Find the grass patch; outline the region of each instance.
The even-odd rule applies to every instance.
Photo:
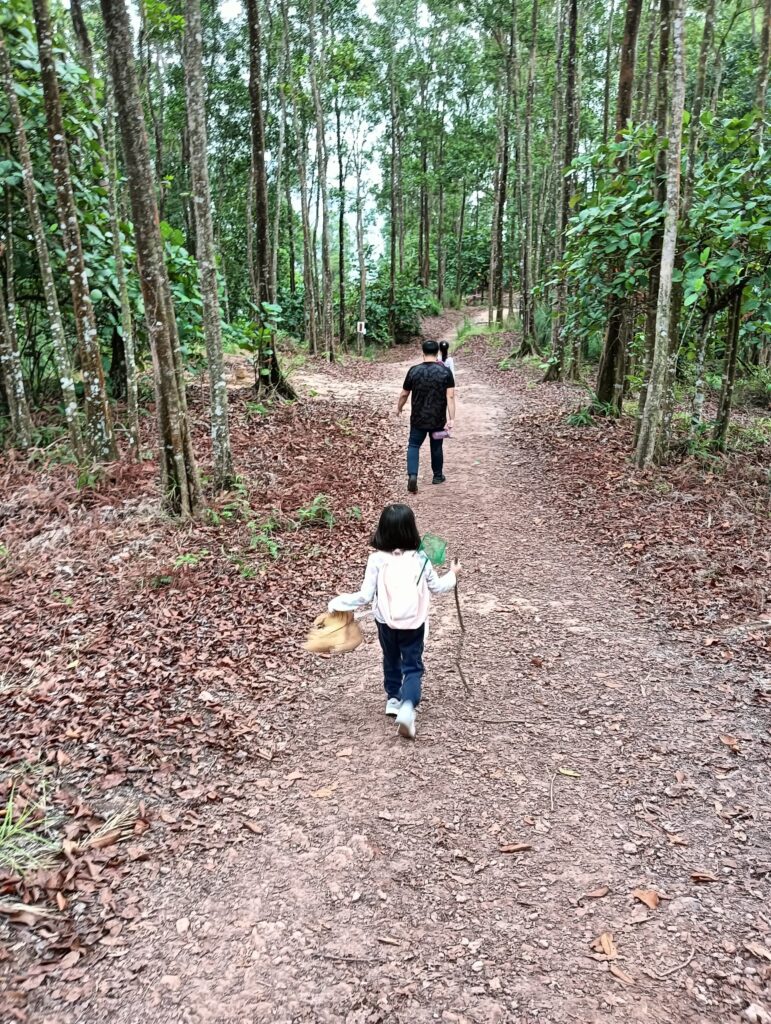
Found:
[[[32,788],[27,780],[21,785],[16,781],[11,782],[7,795],[5,806],[0,814],[0,867],[12,875],[21,876],[31,872],[52,867],[61,849],[61,841],[57,834],[61,819],[48,804],[45,780],[33,780],[38,791],[34,797],[25,796],[20,790]]]

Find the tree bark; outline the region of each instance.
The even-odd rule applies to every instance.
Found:
[[[656,99],[656,125],[658,141],[655,176],[656,182],[656,198],[663,210],[666,202],[667,188],[667,159],[665,143],[668,137],[670,44],[672,5],[670,0],[660,0],[659,21],[660,31]],[[639,398],[637,432],[639,432],[647,396],[656,340],[656,327],[658,312],[659,280],[664,230],[662,226],[657,228],[651,240],[650,250],[654,258],[649,275],[642,366],[642,384]]]
[[[12,308],[8,308],[1,273],[0,276],[0,368],[6,401],[8,408],[14,444],[22,451],[32,447],[32,422],[26,392],[15,322],[12,316]],[[3,252],[4,243],[0,242],[0,256]],[[7,262],[9,276],[13,272]]]
[[[199,499],[199,484],[188,421],[183,369],[169,281],[165,265],[150,153],[133,55],[133,34],[125,0],[100,0],[106,36],[106,42],[122,139],[136,241],[138,263],[153,362],[160,449],[161,486],[164,503],[172,513],[187,517],[194,513]]]
[[[304,333],[309,352],[314,356],[318,350],[311,233],[307,173],[308,155],[307,134],[299,116],[295,84],[292,79],[288,78],[293,133],[295,144],[300,192],[303,260],[303,283]],[[292,70],[291,58],[290,35],[287,0],[281,0],[280,5],[282,20],[282,44],[285,68]],[[287,178],[287,189],[288,217],[292,218],[291,196]],[[290,239],[293,239],[292,230],[290,226]],[[290,265],[294,264],[290,254]]]
[[[341,109],[338,94],[335,98],[336,132],[338,173],[338,274],[339,278],[338,289],[339,311],[339,343],[344,349],[346,342],[346,283],[345,276],[346,272],[345,251],[345,168],[343,160],[343,151],[341,117]]]
[[[118,198],[117,147],[115,135],[114,112],[112,97],[112,85],[108,76],[106,87],[108,97],[107,110],[108,125],[107,140],[108,180],[108,198],[114,263],[119,292],[121,335],[126,382],[127,421],[129,448],[135,458],[139,458],[141,437],[139,421],[138,380],[134,340],[133,322],[123,250],[123,240],[118,213]]]
[[[625,320],[628,314],[627,305],[623,300],[613,297],[610,304],[608,325],[603,352],[598,371],[597,402],[614,410],[616,414],[620,413],[622,396],[618,387],[619,364],[624,358],[622,336]],[[620,64],[616,117],[616,141],[621,142],[631,115],[637,35],[642,5],[642,0],[627,0]],[[620,173],[626,169],[627,159],[620,154],[616,162]]]
[[[763,120],[765,115],[770,67],[771,63],[771,0],[765,0],[763,11],[763,19],[761,32],[759,66],[756,93],[755,104],[759,114],[759,131],[762,139],[763,129]]]
[[[0,72],[14,130],[16,146],[22,170],[26,206],[39,266],[52,344],[53,355],[61,390],[65,417],[74,456],[80,461],[84,453],[74,381],[74,373],[58,302],[56,287],[47,244],[47,234],[39,208],[32,161],[23,118],[15,89],[12,69],[3,34],[0,30]]]
[[[695,164],[701,128],[700,122],[704,101],[707,65],[714,38],[714,24],[717,0],[707,0],[704,18],[704,25],[700,48],[689,130],[689,140],[686,175],[683,192],[683,214],[687,214],[691,204],[695,172]]]
[[[291,194],[291,187],[288,174],[285,179],[286,205],[287,230],[289,254],[289,283],[290,293],[293,297],[296,292],[296,258],[294,228],[294,215]]]
[[[127,410],[127,425],[129,449],[134,457],[138,457],[140,440],[138,408],[138,391],[132,320],[118,210],[118,197],[117,148],[115,142],[114,113],[109,76],[105,82],[105,118],[107,125],[106,138],[99,117],[100,113],[94,88],[96,73],[93,54],[93,47],[83,14],[80,0],[70,0],[70,13],[80,58],[87,72],[91,107],[96,119],[96,127],[100,147],[105,156],[106,165],[103,186],[107,192],[112,249],[119,294],[121,327],[120,334],[122,350],[121,359],[122,373],[125,379]],[[111,363],[110,374],[112,380],[113,375]]]
[[[524,132],[525,194],[526,209],[525,214],[525,235],[523,249],[522,308],[523,312],[521,354],[524,355],[536,351],[534,298],[532,293],[534,285],[532,264],[533,260],[533,236],[534,208],[532,132],[534,96],[537,53],[537,32],[538,0],[532,0],[531,33],[531,41],[526,92],[526,102]]]
[[[643,468],[651,464],[656,456],[669,372],[670,340],[670,305],[680,209],[682,133],[685,93],[684,0],[672,0],[673,77],[671,95],[671,109],[667,155],[667,181],[666,212],[661,257],[655,343],[649,386],[641,421],[635,456],[636,465]]]
[[[254,180],[254,276],[257,288],[258,307],[271,301],[270,290],[269,217],[268,187],[265,157],[265,134],[262,91],[262,53],[260,7],[260,0],[246,0],[246,7],[249,36],[249,88],[251,119],[251,149]]]
[[[359,153],[356,160],[356,227],[357,249],[359,272],[359,319],[362,323],[366,323],[366,302],[367,280],[365,241],[363,215],[363,199],[361,186],[363,169],[362,165],[361,154]],[[363,335],[357,331],[357,355],[363,355]]]
[[[735,289],[729,309],[728,334],[722,386],[717,417],[714,430],[714,444],[718,451],[725,451],[730,420],[738,357],[741,320],[741,311],[744,287],[740,286]]]
[[[311,0],[309,27],[309,71],[316,123],[316,142],[318,170],[318,181],[322,220],[321,243],[322,270],[321,285],[321,340],[328,361],[334,361],[335,357],[332,299],[332,280],[330,239],[329,204],[327,182],[327,165],[328,161],[324,118],[317,72],[317,65],[323,66],[325,57],[323,39],[320,53],[317,57],[316,38],[316,0]]]
[[[389,69],[390,143],[390,222],[389,243],[390,247],[389,260],[389,333],[393,344],[395,340],[395,317],[398,221],[397,163],[398,111],[393,63],[395,56],[394,50],[393,40]]]
[[[568,18],[567,32],[568,38],[564,122],[565,126],[564,141],[564,150],[557,165],[559,176],[559,201],[557,211],[555,231],[555,262],[559,263],[563,258],[565,234],[568,223],[574,176],[570,169],[575,156],[576,115],[575,100],[577,65],[577,23],[578,19],[577,0],[567,0]],[[567,301],[568,281],[562,272],[558,280],[555,296],[552,324],[552,345],[553,361],[546,375],[547,380],[560,380],[564,374],[566,350],[564,334],[564,320]],[[558,66],[561,66],[563,39],[564,33],[559,31]],[[555,133],[558,131],[555,116]]]
[[[70,170],[69,151],[64,129],[58,81],[53,55],[53,29],[46,0],[32,0],[41,70],[48,138],[55,185],[57,211],[72,299],[83,383],[86,420],[85,437],[87,452],[94,461],[112,460],[117,456],[113,435],[111,412],[106,392],[99,337],[87,277]]]
[[[607,144],[609,135],[610,109],[611,76],[612,64],[612,52],[614,17],[615,10],[614,9],[615,0],[611,0],[608,15],[608,26],[605,59],[604,93],[603,102],[603,143]]]
[[[465,177],[461,186],[461,203],[459,217],[457,242],[456,257],[456,267],[455,288],[459,304],[464,305],[464,291],[463,286],[464,282],[462,274],[462,264],[465,220],[467,196],[467,187]]]
[[[213,482],[216,490],[227,490],[232,486],[234,475],[228,416],[228,393],[224,373],[220,309],[208,164],[200,0],[186,0],[186,21],[184,41],[184,67],[186,88],[187,120],[190,145],[190,164],[196,232],[198,271],[203,307],[203,327],[209,371],[210,418],[213,464]]]

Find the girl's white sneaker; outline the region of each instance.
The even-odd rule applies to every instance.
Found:
[[[408,701],[403,701],[396,717],[397,731],[399,735],[405,738],[414,739],[416,735],[415,720],[416,714],[415,709],[412,703]]]
[[[385,714],[390,717],[396,717],[401,707],[402,702],[397,698],[388,698],[386,703]]]

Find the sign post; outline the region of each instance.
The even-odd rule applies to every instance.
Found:
[[[357,350],[360,355],[363,351],[364,345],[364,339],[366,335],[366,325],[365,321],[358,321],[356,329],[357,333]]]

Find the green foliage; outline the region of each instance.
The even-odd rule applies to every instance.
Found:
[[[331,529],[335,524],[335,517],[330,505],[330,498],[325,494],[321,493],[316,495],[309,504],[298,509],[295,514],[298,526],[303,527],[323,525]]]
[[[205,559],[209,557],[210,553],[208,549],[203,549],[199,551],[181,554],[174,560],[173,569],[188,568],[195,568]]]
[[[566,418],[566,422],[569,426],[578,427],[588,427],[594,425],[594,418],[591,407],[587,406],[579,409],[570,414]]]
[[[393,308],[393,316],[395,336],[396,341],[406,341],[421,334],[421,317],[435,315],[441,312],[441,307],[431,292],[421,286],[400,281],[397,286]],[[390,317],[392,309],[389,299],[389,286],[387,281],[379,280],[369,290],[367,301],[367,325],[368,339],[381,344],[387,344],[390,337],[389,333]]]

